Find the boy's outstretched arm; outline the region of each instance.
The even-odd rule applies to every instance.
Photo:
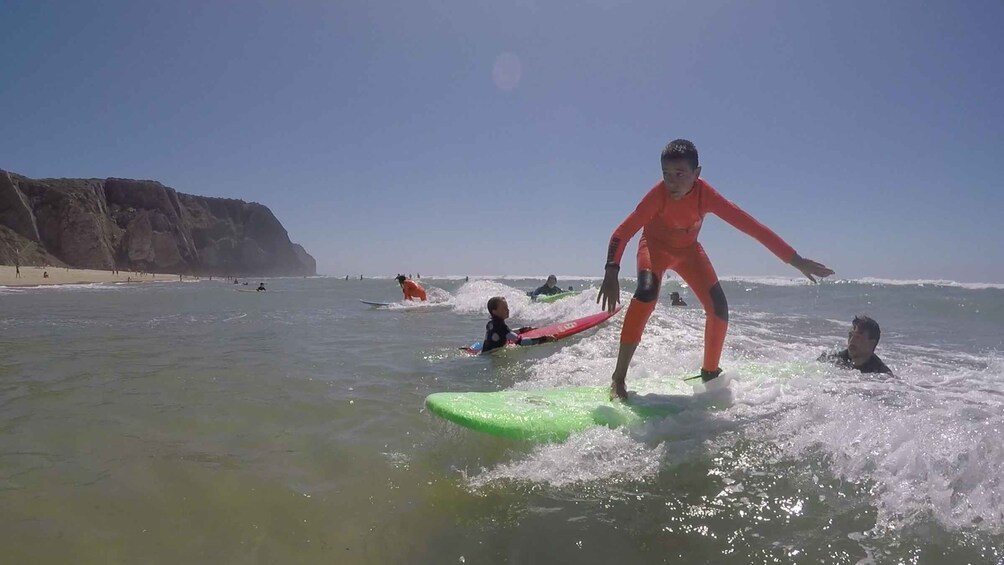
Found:
[[[801,257],[794,249],[775,233],[732,202],[722,196],[712,188],[708,196],[708,210],[716,215],[737,229],[757,240],[783,261],[793,266],[813,282],[817,282],[814,276],[825,277],[834,274],[833,270],[818,262]]]
[[[796,252],[789,263],[801,272],[814,283],[817,282],[813,276],[825,277],[834,274],[833,270],[818,262],[810,259],[803,258]]]

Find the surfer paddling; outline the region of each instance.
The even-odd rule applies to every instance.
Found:
[[[561,287],[557,285],[557,280],[556,276],[552,274],[546,280],[544,285],[528,293],[531,299],[535,299],[539,296],[549,296],[565,292]]]
[[[427,301],[427,295],[425,289],[419,284],[408,278],[403,275],[399,274],[396,278],[400,285],[404,294],[404,300],[412,300]]]
[[[487,353],[495,349],[504,347],[510,340],[519,345],[532,345],[556,341],[553,336],[544,336],[534,339],[523,339],[520,335],[535,329],[531,327],[523,327],[514,333],[504,321],[509,317],[509,309],[505,297],[496,296],[489,299],[487,303],[487,308],[491,318],[486,325],[486,333],[482,345],[482,353]]]
[[[780,259],[796,268],[811,280],[833,274],[833,270],[818,262],[804,258],[776,234],[733,203],[722,196],[701,176],[697,147],[689,140],[677,139],[666,146],[661,155],[662,179],[643,198],[637,207],[614,232],[609,242],[604,279],[596,299],[605,310],[612,311],[620,300],[619,270],[621,258],[628,242],[638,231],[643,230],[637,252],[638,282],[623,323],[617,362],[612,376],[611,397],[628,398],[625,382],[629,364],[641,339],[642,333],[658,299],[661,280],[667,268],[673,270],[686,282],[703,306],[706,316],[703,365],[699,377],[705,383],[721,375],[719,364],[728,324],[727,301],[713,266],[697,238],[705,215],[710,212],[760,242]]]

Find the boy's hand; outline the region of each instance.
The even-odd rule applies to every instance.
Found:
[[[553,342],[557,340],[554,336],[542,336],[540,339],[539,337],[540,343],[549,343]]]
[[[820,263],[813,260],[804,258],[796,253],[789,263],[804,274],[807,278],[813,282],[817,282],[813,275],[823,278],[830,275],[834,274],[833,270]]]
[[[606,268],[605,275],[597,297],[597,303],[601,305],[601,309],[605,310],[609,312],[613,312],[619,302],[619,270],[614,268]]]

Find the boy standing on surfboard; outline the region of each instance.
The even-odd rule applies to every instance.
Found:
[[[623,324],[617,363],[612,376],[611,397],[628,398],[625,383],[628,366],[640,341],[643,330],[656,305],[662,277],[667,268],[682,276],[702,305],[706,315],[703,365],[699,376],[704,383],[721,375],[719,364],[728,324],[728,308],[726,299],[711,262],[697,239],[705,215],[710,212],[760,242],[779,258],[797,269],[815,283],[814,276],[825,277],[835,272],[816,261],[804,258],[772,231],[720,194],[702,178],[697,149],[691,141],[678,139],[667,144],[661,155],[663,178],[643,198],[637,207],[614,232],[609,242],[604,279],[596,299],[605,310],[612,311],[620,300],[618,275],[622,256],[628,241],[641,229],[642,233],[637,254],[638,282]]]
[[[426,292],[422,286],[403,275],[399,274],[396,278],[402,289],[404,296],[404,300],[416,300],[425,301],[427,300],[427,296]]]

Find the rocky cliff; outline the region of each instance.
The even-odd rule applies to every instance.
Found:
[[[0,263],[14,264],[14,251],[18,249],[21,265],[40,264],[109,270],[114,269],[167,273],[235,275],[316,275],[316,261],[299,245],[291,242],[285,229],[266,206],[234,199],[212,198],[180,193],[157,182],[125,179],[31,179],[0,169]]]

